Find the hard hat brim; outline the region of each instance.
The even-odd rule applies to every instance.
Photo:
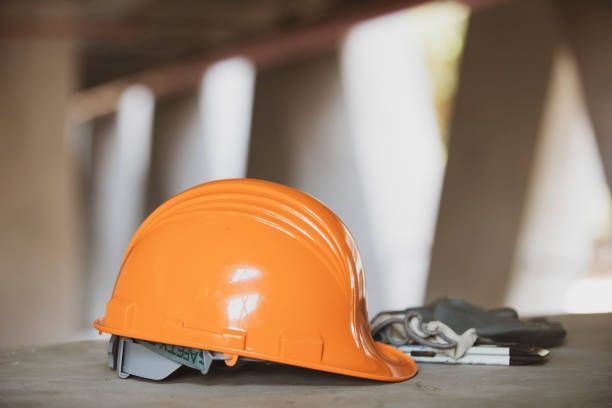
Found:
[[[310,369],[372,380],[390,382],[397,382],[406,380],[417,374],[418,369],[416,364],[413,359],[399,350],[391,346],[378,342],[373,343],[379,355],[378,359],[384,363],[384,368],[379,368],[372,371],[360,371],[343,368],[321,363],[312,363],[303,361],[284,358],[280,356],[275,356],[263,355],[243,350],[237,350],[215,346],[209,347],[193,342],[186,341],[184,344],[175,344],[181,346],[206,349],[206,350],[220,352],[233,356],[251,358],[271,362],[291,365]],[[129,331],[119,330],[104,325],[104,319],[98,319],[93,322],[93,326],[100,332],[143,340],[159,342],[160,339],[145,338]]]

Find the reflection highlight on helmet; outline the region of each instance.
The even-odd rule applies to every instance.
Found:
[[[261,273],[259,269],[251,267],[239,267],[234,269],[234,271],[230,279],[230,283],[234,283],[247,280],[255,279],[260,277]]]
[[[228,318],[231,323],[236,323],[242,320],[253,312],[256,308],[260,298],[259,293],[243,293],[230,297],[227,304],[227,314]],[[249,266],[235,267],[230,278],[230,283],[237,284],[258,279],[261,275],[261,271],[257,268]]]
[[[260,296],[258,293],[252,293],[250,294],[243,294],[231,297],[228,302],[227,309],[227,314],[229,319],[231,323],[236,323],[242,320],[256,309]]]

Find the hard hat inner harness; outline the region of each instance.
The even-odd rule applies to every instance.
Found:
[[[183,365],[197,370],[206,376],[214,360],[226,361],[232,357],[222,353],[181,346],[158,343],[112,335],[107,348],[108,360],[108,365],[111,369],[116,370],[119,378],[127,378],[131,375],[153,380],[163,380]]]

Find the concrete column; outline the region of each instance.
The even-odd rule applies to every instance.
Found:
[[[425,52],[415,16],[401,12],[371,20],[355,27],[348,36],[343,51],[343,81],[347,102],[352,143],[354,147],[359,178],[365,193],[365,207],[360,210],[370,221],[374,249],[381,264],[376,270],[370,271],[370,283],[385,296],[370,298],[370,314],[382,310],[400,309],[423,303],[445,160],[440,132],[438,128],[433,95],[433,84],[429,75]]]
[[[523,214],[511,282],[506,302],[526,314],[553,314],[573,310],[566,310],[566,295],[573,281],[588,274],[591,268],[592,256],[596,240],[604,231],[605,221],[609,216],[609,194],[592,127],[587,115],[574,58],[566,49],[560,49],[556,54],[550,90],[547,100],[543,124],[529,185],[527,201]]]
[[[447,295],[466,298],[474,302],[489,306],[500,305],[504,300],[511,272],[521,215],[524,206],[528,181],[551,69],[554,48],[557,43],[557,31],[554,13],[548,0],[529,1],[516,1],[485,9],[472,15],[469,23],[450,133],[449,153],[433,249],[427,292],[427,301]]]
[[[74,337],[78,331],[81,283],[78,267],[78,214],[77,183],[65,132],[65,110],[68,98],[75,88],[78,62],[76,45],[69,40],[23,39],[1,39],[0,44],[0,185],[1,192],[0,212],[0,347],[22,344],[36,344],[63,341]]]
[[[151,209],[178,192],[201,183],[217,179],[242,177],[246,176],[247,158],[250,137],[255,68],[247,59],[237,57],[221,61],[213,65],[203,73],[201,87],[196,91],[161,102],[156,112],[154,135],[155,142]]]
[[[204,143],[203,161],[206,181],[216,179],[244,177],[246,173],[251,126],[252,107],[255,76],[255,68],[247,59],[237,57],[219,62],[208,68],[203,77],[200,93],[200,105],[203,129]]]
[[[588,112],[593,125],[604,167],[608,184],[612,189],[612,116],[611,112],[612,100],[612,2],[605,0],[589,0],[577,2],[570,0],[560,0],[559,5],[564,25],[564,33],[567,37],[575,55],[581,78]]]
[[[92,210],[92,264],[88,284],[90,319],[103,316],[106,303],[110,297],[125,249],[131,237],[146,215],[147,192],[150,157],[154,101],[152,93],[144,87],[134,86],[126,90],[121,99],[117,114],[97,119],[93,126],[93,145]]]
[[[369,219],[365,214],[365,202],[363,181],[360,177],[349,127],[349,121],[342,88],[339,60],[336,55],[324,55],[308,61],[259,72],[256,82],[248,176],[277,182],[298,188],[318,198],[338,214],[349,227],[358,243],[366,270],[368,282],[368,298],[378,301],[384,297],[380,284],[376,279],[376,271],[382,269],[373,245],[374,238]]]
[[[411,29],[409,20],[403,14],[365,24],[348,37],[341,60],[337,55],[322,56],[309,61],[262,72],[257,76],[252,137],[248,176],[280,182],[301,189],[323,201],[341,217],[353,234],[360,248],[366,274],[369,315],[384,309],[405,307],[422,301],[439,183],[442,175],[443,159],[427,74],[418,41]]]
[[[189,187],[203,182],[205,173],[203,161],[204,147],[199,105],[199,93],[196,91],[160,101],[156,107],[153,132],[154,138],[152,158],[149,211],[153,210],[171,196]]]

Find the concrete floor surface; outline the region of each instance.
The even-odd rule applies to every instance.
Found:
[[[280,407],[413,407],[536,406],[540,407],[591,406],[612,407],[612,314],[559,316],[568,331],[566,345],[553,350],[550,361],[544,365],[508,367],[420,365],[419,374],[411,380],[400,383],[380,383],[286,366],[251,364],[238,371],[211,370],[207,377],[183,368],[162,383],[133,378],[122,380],[106,366],[106,343],[99,341],[85,341],[38,348],[17,348],[0,350],[0,407],[107,407],[122,406],[145,407],[159,406],[174,407],[217,407],[221,406]]]

